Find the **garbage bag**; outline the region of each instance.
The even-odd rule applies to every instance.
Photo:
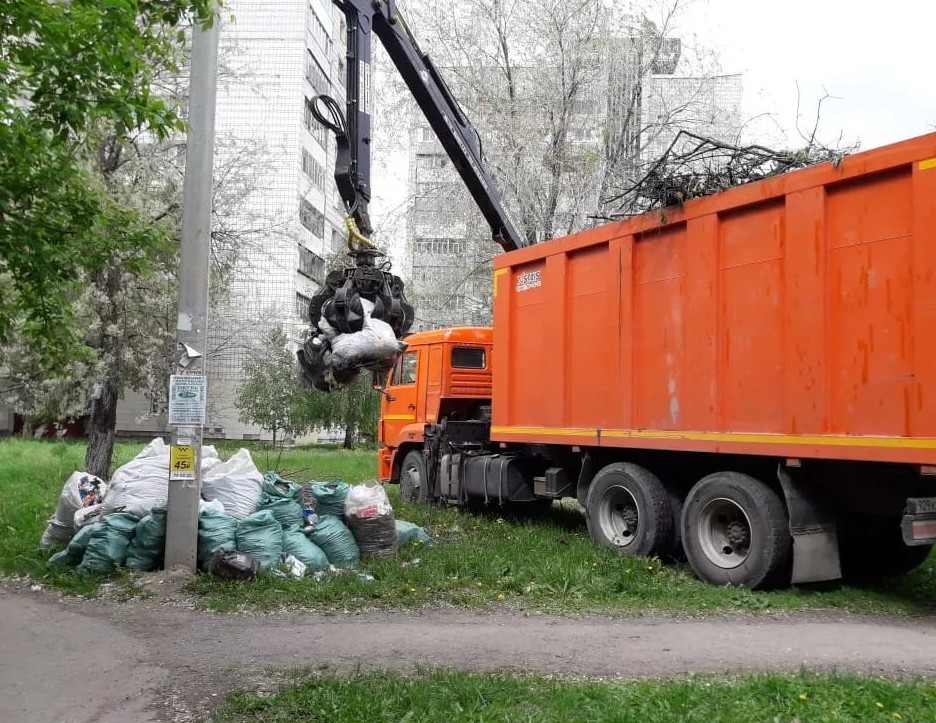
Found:
[[[304,522],[303,511],[300,505],[292,499],[280,498],[261,506],[260,510],[267,510],[271,512],[284,529],[296,526],[301,527]]]
[[[223,579],[236,580],[246,580],[255,578],[260,568],[259,563],[249,555],[232,550],[220,549],[211,559],[209,568],[211,573]]]
[[[214,465],[204,473],[202,491],[202,497],[207,500],[218,500],[223,504],[226,514],[237,519],[243,519],[257,511],[263,479],[253,462],[249,451],[242,448],[225,462]]]
[[[69,477],[64,484],[55,513],[50,519],[40,542],[41,547],[46,548],[53,545],[67,544],[77,530],[74,524],[75,513],[84,507],[89,507],[99,504],[107,487],[100,478],[76,470]]]
[[[374,480],[353,486],[348,490],[344,505],[344,514],[346,518],[353,517],[361,519],[392,515],[393,510],[383,485]]]
[[[306,535],[312,542],[322,549],[330,563],[338,567],[356,567],[360,560],[360,553],[352,533],[336,515],[320,515],[315,528]]]
[[[261,507],[274,501],[280,499],[289,499],[298,502],[300,499],[300,493],[301,487],[298,483],[284,478],[274,472],[269,472],[263,478],[260,502]]]
[[[344,505],[350,486],[340,480],[336,480],[329,482],[323,482],[312,480],[310,482],[313,494],[316,500],[316,511],[320,517],[326,515],[332,515],[340,518],[344,517]]]
[[[235,549],[256,559],[262,569],[271,567],[279,562],[282,554],[283,544],[283,528],[270,510],[261,510],[239,521],[237,526]]]
[[[362,559],[367,559],[383,557],[394,557],[399,549],[394,517],[392,513],[385,515],[366,518],[351,517],[347,518],[347,527],[351,532],[357,545]]]
[[[433,545],[434,541],[425,529],[411,522],[400,520],[396,520],[395,525],[398,538],[398,543],[400,547],[414,543],[418,543],[426,545]]]
[[[303,524],[303,509],[299,502],[301,498],[301,486],[297,483],[281,477],[275,473],[271,472],[264,476],[261,495],[259,502],[259,509],[270,509],[284,528]]]
[[[214,509],[210,505],[200,514],[197,547],[199,569],[206,571],[210,569],[211,560],[218,551],[223,549],[234,550],[236,546],[236,532],[238,524],[238,520]]]
[[[153,507],[166,506],[168,495],[169,460],[169,448],[161,438],[156,438],[131,461],[117,469],[111,479],[109,487],[103,501],[102,517],[117,512],[129,513],[141,519],[150,513]]]
[[[324,318],[319,321],[319,329],[330,345],[332,367],[336,370],[343,370],[381,362],[389,363],[399,353],[406,348],[406,344],[399,341],[390,324],[373,316],[374,303],[362,297],[361,301],[362,315],[362,328],[357,332],[334,334],[335,330]]]
[[[80,574],[93,574],[110,573],[123,564],[129,544],[139,520],[137,516],[127,513],[115,513],[104,517],[102,521],[90,527],[91,532],[83,559],[77,570]]]
[[[166,534],[166,508],[157,507],[147,516],[142,519],[137,525],[127,550],[125,565],[130,570],[146,571],[160,569],[163,558]]]
[[[284,530],[282,554],[287,556],[292,555],[305,565],[309,570],[318,570],[328,567],[329,561],[326,555],[319,546],[309,540],[300,528],[292,528]]]
[[[72,538],[65,549],[51,556],[47,562],[47,566],[65,565],[74,567],[81,563],[88,545],[93,530],[93,526],[89,526],[81,529]]]

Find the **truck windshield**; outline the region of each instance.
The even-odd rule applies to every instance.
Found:
[[[456,347],[452,349],[451,358],[452,368],[475,369],[484,369],[486,365],[485,352],[484,348],[472,347]]]

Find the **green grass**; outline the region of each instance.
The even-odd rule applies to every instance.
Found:
[[[830,674],[756,675],[729,678],[700,675],[664,681],[595,682],[559,680],[527,675],[477,674],[448,671],[426,671],[410,677],[391,673],[372,673],[341,677],[326,673],[316,675],[276,695],[267,697],[246,693],[234,695],[215,719],[218,723],[261,721],[352,723],[363,721],[464,723],[477,721],[591,723],[605,721],[619,723],[726,722],[853,721],[867,723],[930,721],[936,719],[936,686],[932,680],[889,680]]]
[[[389,488],[398,518],[425,525],[439,545],[404,548],[397,559],[366,562],[365,567],[376,579],[368,582],[353,575],[330,576],[320,582],[267,577],[246,583],[226,582],[203,575],[190,585],[209,608],[224,612],[247,607],[271,611],[291,606],[324,609],[359,609],[364,607],[413,608],[442,603],[475,609],[503,605],[533,613],[588,613],[634,614],[651,612],[697,614],[732,611],[837,610],[871,614],[889,613],[931,615],[936,611],[936,558],[906,577],[870,588],[841,586],[826,590],[799,588],[768,592],[706,585],[696,580],[687,565],[664,565],[655,560],[624,558],[591,546],[580,511],[555,505],[548,515],[538,520],[506,520],[494,514],[470,514],[457,509],[400,502],[396,487]],[[38,542],[67,474],[81,467],[85,446],[71,443],[11,440],[0,440],[0,574],[26,574],[71,591],[93,594],[97,584],[66,571],[46,571],[46,553],[38,549]],[[296,479],[341,477],[352,484],[374,476],[377,462],[373,452],[302,448],[284,451],[277,467],[282,470],[304,470]],[[254,458],[262,471],[275,466],[277,453],[254,448]],[[116,463],[128,461],[142,446],[137,443],[119,443]],[[240,445],[227,442],[219,450],[225,457]]]

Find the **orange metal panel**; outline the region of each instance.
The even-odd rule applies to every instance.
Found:
[[[497,440],[909,462],[936,464],[936,156],[934,134],[758,183],[668,209],[496,257],[498,292],[495,300],[493,438]],[[525,283],[539,270],[538,287]]]

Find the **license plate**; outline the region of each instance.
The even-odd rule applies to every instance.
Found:
[[[906,502],[906,514],[929,514],[936,513],[936,497],[930,497],[928,498],[908,498]]]

